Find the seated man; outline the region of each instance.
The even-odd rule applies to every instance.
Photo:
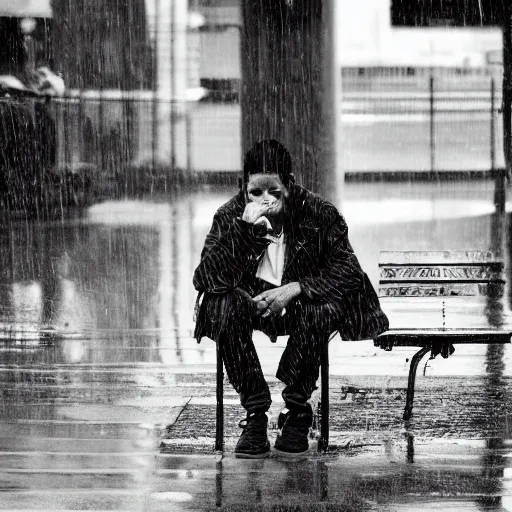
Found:
[[[388,322],[369,279],[361,268],[348,240],[346,223],[333,205],[294,183],[290,153],[276,140],[263,140],[247,153],[244,164],[242,190],[216,212],[201,255],[201,260],[194,274],[194,286],[199,292],[195,336],[199,343],[204,335],[219,343],[228,379],[239,394],[247,415],[245,426],[235,449],[235,456],[250,458],[264,457],[269,454],[270,444],[267,435],[267,412],[271,404],[271,397],[252,339],[253,329],[264,331],[274,342],[277,336],[288,334],[289,338],[276,374],[285,385],[282,394],[288,413],[275,445],[276,450],[289,454],[304,453],[308,448],[308,433],[312,424],[313,414],[309,401],[319,376],[321,345],[328,343],[331,333],[338,331],[344,340],[370,339],[387,329]]]

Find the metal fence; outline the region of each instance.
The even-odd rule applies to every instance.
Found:
[[[437,89],[445,91],[455,90],[460,91],[479,91],[488,89],[489,80],[493,78],[500,89],[503,72],[502,65],[495,64],[481,67],[416,66],[343,66],[341,72],[344,91],[391,91],[416,90],[421,91],[427,89],[431,78],[435,81]]]
[[[361,78],[345,77],[343,84],[342,126],[341,151],[344,169],[349,172],[370,171],[489,171],[504,167],[503,128],[501,78],[499,73],[477,75],[478,80],[465,81],[457,78],[424,73],[420,79],[416,76],[413,83],[403,81],[401,77],[387,77],[364,81],[367,87],[357,87],[362,84]]]
[[[117,176],[143,169],[145,172],[172,175],[178,173],[182,175],[212,171],[239,171],[241,163],[240,146],[240,108],[238,103],[217,103],[190,101],[173,101],[158,97],[151,92],[93,91],[85,94],[75,93],[51,101],[50,108],[56,122],[58,146],[58,167],[75,167],[90,163],[105,173]]]
[[[345,173],[392,171],[492,171],[504,166],[501,78],[499,73],[487,74],[483,72],[467,80],[454,73],[450,78],[425,73],[415,80],[414,87],[404,83],[402,76],[387,77],[383,83],[377,76],[370,80],[371,86],[359,87],[345,76],[343,82],[342,129],[339,147]],[[239,101],[207,101],[169,104],[150,93],[104,93],[86,94],[54,100],[52,106],[57,123],[59,164],[92,163],[104,172],[122,174],[138,168],[162,172],[187,174],[217,172],[235,173],[240,170],[242,161],[240,133],[241,119]],[[172,120],[168,123],[161,121],[166,115]]]
[[[190,130],[191,120],[191,103],[184,101],[175,101],[159,97],[150,91],[91,91],[84,93],[77,91],[51,101],[48,107],[56,123],[57,155],[56,169],[74,173],[87,169],[101,177],[113,180],[125,187],[135,188],[156,187],[177,176],[184,177],[192,173],[191,159],[192,145]]]
[[[367,71],[367,76],[343,70],[342,130],[339,147],[345,173],[401,171],[491,171],[504,167],[501,79],[499,72],[488,73],[482,72],[463,79],[456,73],[444,76],[424,72],[415,74],[414,85],[405,82],[405,76],[396,73],[390,76]],[[95,176],[111,178],[123,182],[125,186],[157,186],[159,181],[208,173],[234,174],[240,171],[242,161],[240,133],[241,119],[239,101],[174,101],[160,97],[151,91],[104,91],[69,91],[62,97],[21,100],[29,106],[42,105],[54,123],[55,139],[55,168],[59,172],[95,172]]]

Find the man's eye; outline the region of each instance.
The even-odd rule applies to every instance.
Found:
[[[269,193],[278,199],[280,199],[282,195],[282,192],[280,190],[277,190],[273,191],[269,191]]]
[[[255,190],[251,190],[250,189],[249,194],[255,196],[260,196],[262,193],[262,191],[258,189],[253,189]]]

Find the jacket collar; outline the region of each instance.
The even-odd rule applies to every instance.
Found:
[[[309,202],[304,189],[296,185],[291,185],[290,190],[289,207],[290,213],[285,224],[285,228],[288,231],[290,238],[300,245],[305,243],[317,234],[320,228],[313,223],[310,200]]]
[[[310,209],[310,205],[306,196],[305,189],[297,185],[291,185],[289,189],[288,208],[290,214],[285,217],[284,225],[285,233],[288,237],[287,244],[293,243],[301,246],[318,233],[320,227],[314,225]],[[234,198],[234,206],[237,216],[242,216],[245,206],[245,201],[244,192],[240,191]]]

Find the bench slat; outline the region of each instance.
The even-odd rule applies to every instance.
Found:
[[[511,343],[512,332],[496,330],[483,330],[473,329],[463,330],[459,329],[455,330],[404,329],[404,330],[397,329],[388,331],[378,336],[375,340],[375,344],[384,346],[388,345],[410,347],[427,346],[431,344],[441,343],[462,344],[507,344]]]
[[[468,250],[466,251],[381,251],[379,257],[379,265],[393,265],[416,264],[454,264],[458,265],[482,263],[489,264],[501,263],[493,251]]]
[[[468,281],[472,282],[501,280],[503,268],[501,264],[490,265],[482,265],[478,266],[472,265],[413,265],[390,266],[386,265],[380,267],[380,279],[394,281],[409,281],[413,282],[434,281],[442,282],[451,281]]]
[[[494,329],[510,323],[510,318],[505,319],[507,307],[504,301],[505,281],[503,277],[503,261],[499,260],[492,251],[408,251],[404,252],[388,251],[381,254],[380,260],[389,262],[380,266],[379,294],[381,305],[388,316],[391,330],[402,329],[402,336],[406,336],[404,329],[409,329],[409,337],[425,328],[439,330],[446,336],[445,329],[463,327],[466,336],[469,329]],[[465,262],[461,264],[453,263],[461,261]]]
[[[495,297],[503,295],[504,285],[501,281],[484,283],[480,282],[476,283],[446,282],[442,283],[422,282],[401,283],[397,282],[381,282],[379,286],[379,297],[450,297],[463,296],[468,297],[475,296],[486,296],[491,295]]]
[[[402,329],[444,329],[449,328],[480,329],[495,329],[503,326],[512,325],[512,317],[507,314],[507,306],[504,299],[494,300],[484,296],[462,297],[409,297],[403,296],[401,297],[388,297],[380,299],[381,306],[389,319],[391,330]]]
[[[437,283],[444,284],[458,284],[466,284],[489,283],[499,283],[504,284],[505,280],[497,278],[495,279],[491,278],[473,279],[468,278],[466,279],[435,278],[427,278],[423,279],[419,278],[406,278],[398,277],[395,279],[381,279],[380,282],[382,284],[415,284],[413,283],[422,284],[433,284]]]
[[[486,267],[495,268],[504,266],[502,261],[462,262],[430,262],[426,261],[420,262],[395,263],[389,262],[380,262],[379,260],[378,266],[381,267],[397,268],[408,267],[414,268],[415,267],[453,267],[455,268],[467,266],[476,267]]]

